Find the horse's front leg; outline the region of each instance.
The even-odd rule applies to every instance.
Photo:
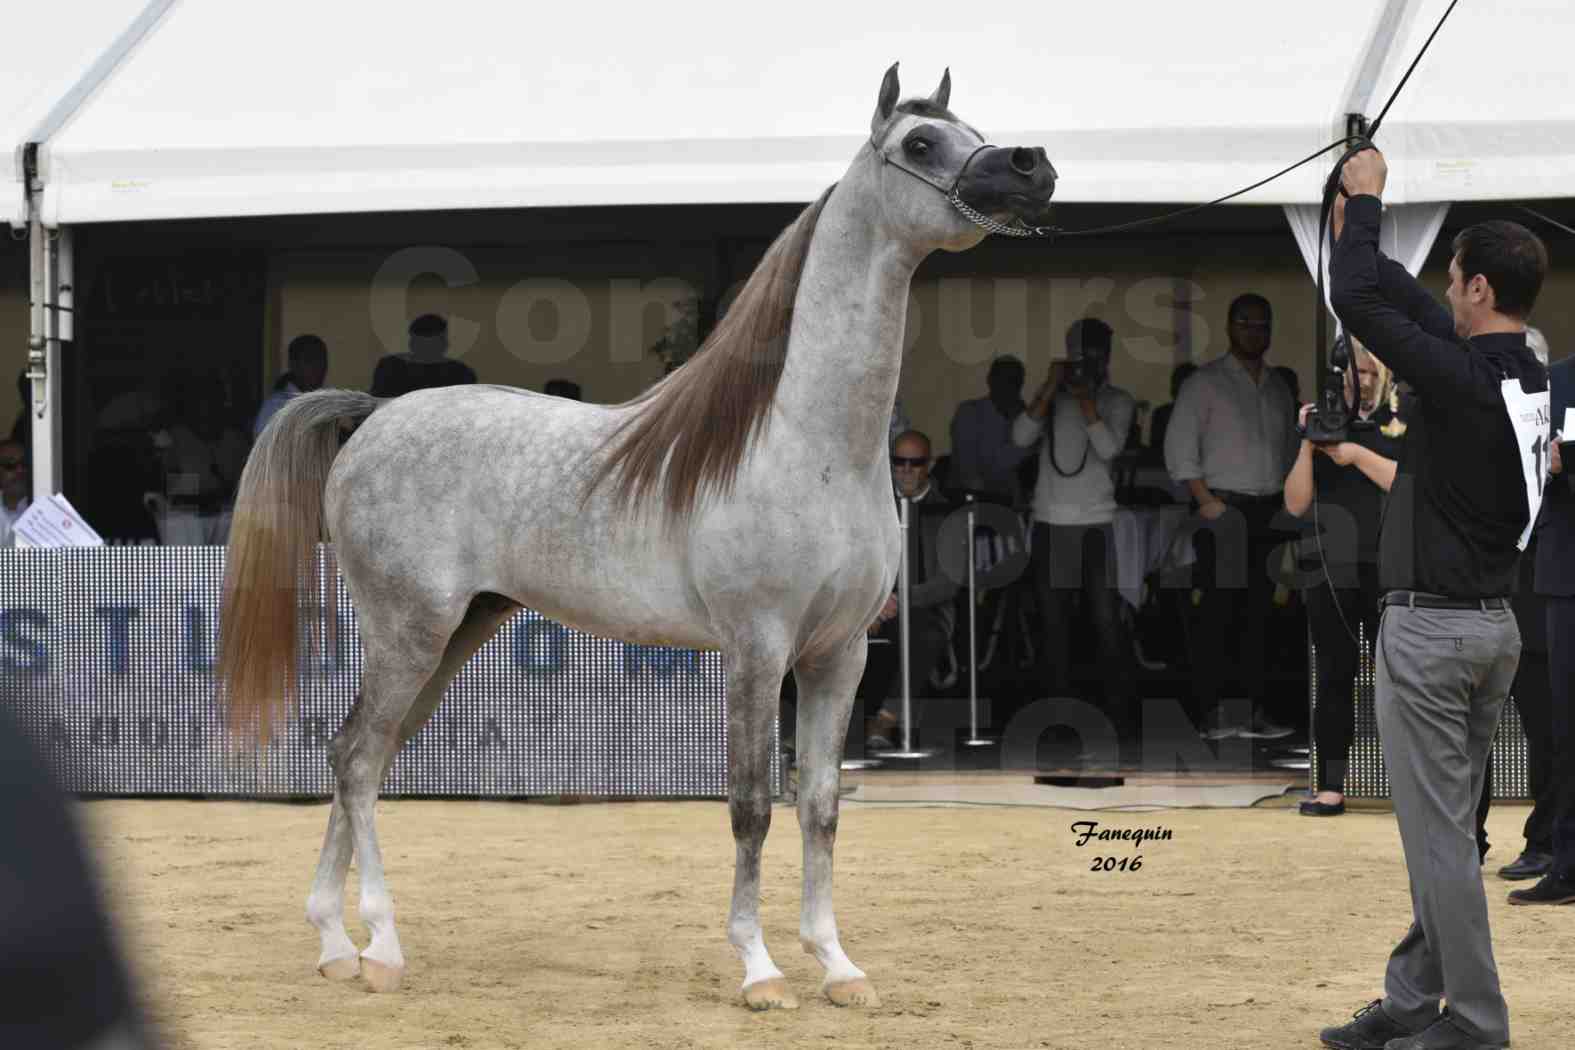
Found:
[[[785,647],[746,646],[732,648],[726,653],[728,689],[728,764],[730,816],[736,845],[735,878],[728,924],[728,940],[745,965],[742,992],[746,1004],[753,1010],[796,1009],[799,1002],[769,955],[764,942],[759,915],[761,855],[770,823],[772,806],[770,776],[772,724],[778,710],[782,677],[786,666]]]
[[[819,664],[802,663],[795,668],[799,694],[796,736],[798,759],[798,815],[803,841],[803,888],[800,935],[803,950],[816,957],[826,971],[822,990],[833,1003],[844,1006],[879,1006],[879,997],[863,971],[851,962],[840,945],[832,902],[833,856],[838,823],[840,764],[855,693],[865,666],[868,645],[861,635],[842,650],[824,657]]]

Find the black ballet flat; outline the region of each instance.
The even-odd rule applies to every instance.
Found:
[[[1301,802],[1299,806],[1299,813],[1304,816],[1329,817],[1343,815],[1346,811],[1345,801],[1333,804],[1324,803],[1310,799]]]

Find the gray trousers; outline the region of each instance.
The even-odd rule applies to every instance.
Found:
[[[1418,1030],[1433,1022],[1445,998],[1455,1025],[1483,1042],[1508,1042],[1508,1014],[1495,964],[1475,830],[1475,811],[1483,786],[1487,756],[1521,653],[1521,637],[1512,611],[1446,610],[1391,606],[1383,610],[1378,636],[1375,692],[1377,720],[1408,872],[1414,921],[1388,961],[1383,1008],[1394,1020]]]

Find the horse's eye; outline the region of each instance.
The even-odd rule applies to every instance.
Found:
[[[930,150],[930,144],[927,140],[920,138],[908,140],[905,144],[905,148],[908,153],[917,156],[924,156]]]

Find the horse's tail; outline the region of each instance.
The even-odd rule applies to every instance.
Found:
[[[275,713],[282,707],[292,708],[298,699],[297,670],[300,625],[298,597],[303,577],[312,570],[317,543],[322,536],[323,499],[329,470],[340,448],[341,425],[365,419],[383,402],[367,394],[342,390],[323,390],[294,397],[277,412],[257,440],[241,476],[227,550],[216,668],[217,692],[232,731],[252,731],[266,744]]]

